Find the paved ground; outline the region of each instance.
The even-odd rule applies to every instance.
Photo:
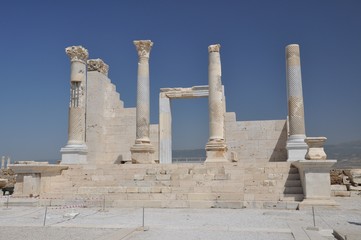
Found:
[[[144,216],[145,231],[142,230],[143,220],[143,209],[115,209],[110,208],[103,210],[95,208],[60,208],[48,207],[44,226],[45,207],[31,207],[11,206],[7,208],[0,203],[0,240],[18,240],[22,239],[37,240],[83,239],[96,240],[117,240],[121,239],[134,240],[147,239],[151,240],[166,239],[178,240],[193,239],[205,239],[209,240],[218,239],[274,239],[283,240],[294,239],[298,240],[305,239],[336,239],[332,234],[334,230],[342,237],[338,239],[354,239],[361,239],[361,195],[355,195],[350,198],[333,198],[336,202],[340,203],[340,207],[315,207],[315,214],[316,228],[314,228],[312,213],[311,209],[299,211],[289,210],[243,209],[144,209]]]

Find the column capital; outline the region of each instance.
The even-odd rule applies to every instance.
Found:
[[[109,66],[103,60],[98,58],[99,59],[91,59],[87,60],[87,70],[90,71],[97,71],[105,75],[106,76],[108,76]]]
[[[88,58],[89,54],[88,55],[88,50],[81,46],[72,46],[65,48],[65,50],[66,53],[69,57],[71,61],[81,61],[85,63]]]
[[[150,40],[135,40],[133,42],[136,47],[136,49],[138,53],[139,58],[149,58],[150,52],[153,45],[153,42]]]
[[[209,53],[214,52],[220,52],[220,49],[221,45],[219,44],[216,44],[208,46],[208,49]]]

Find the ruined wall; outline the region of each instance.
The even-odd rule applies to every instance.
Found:
[[[87,77],[88,84],[87,87],[87,104],[86,127],[86,143],[88,147],[88,164],[106,164],[119,163],[123,161],[131,159],[130,147],[134,144],[136,133],[136,108],[125,108],[116,89],[115,85],[111,83],[110,79],[103,74],[96,71],[89,71]],[[158,125],[151,125],[151,140],[156,150],[156,159],[158,159]]]
[[[285,148],[287,137],[287,131],[286,120],[273,120],[251,121],[236,121],[236,114],[233,112],[227,112],[225,116],[225,132],[228,149],[228,158],[231,158],[231,152],[235,152],[239,162],[262,162],[287,161],[287,152]]]

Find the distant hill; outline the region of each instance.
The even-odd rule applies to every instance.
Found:
[[[361,168],[361,140],[357,140],[359,141],[354,141],[342,143],[334,145],[325,145],[325,150],[328,159],[335,159],[339,161],[336,165],[337,168]]]
[[[359,141],[354,141],[348,142],[332,145],[325,145],[325,151],[327,155],[327,159],[335,159],[339,161],[336,165],[337,168],[361,168],[361,140],[357,140]],[[173,158],[192,158],[190,157],[199,158],[206,158],[206,153],[205,149],[192,149],[190,150],[172,150]],[[51,163],[56,163],[56,160],[47,160]],[[40,161],[42,160],[37,160]]]
[[[172,154],[173,158],[177,158],[192,157],[206,157],[206,153],[205,149],[193,149],[191,150],[172,150]]]

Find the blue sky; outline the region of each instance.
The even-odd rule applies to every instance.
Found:
[[[332,0],[304,1],[259,0],[254,1],[168,0],[140,1],[136,0],[110,1],[17,1],[2,1],[0,8],[0,80],[1,84],[0,105],[0,155],[11,156],[14,160],[35,159],[60,159],[59,149],[66,144],[69,89],[70,62],[64,51],[65,46],[82,45],[89,50],[90,58],[102,58],[110,67],[109,76],[120,94],[127,107],[134,107],[136,99],[137,55],[132,40],[151,39],[154,43],[150,59],[151,101],[151,123],[158,123],[158,96],[160,87],[187,87],[207,84],[208,44],[221,43],[222,77],[227,99],[227,110],[237,112],[237,120],[252,120],[285,119],[287,114],[286,82],[285,77],[285,45],[293,43],[300,43],[305,110],[306,132],[308,136],[327,136],[329,144],[361,139],[361,1],[336,1]],[[173,140],[175,149],[183,149],[204,147],[208,137],[208,118],[207,99],[175,100],[173,104]]]

